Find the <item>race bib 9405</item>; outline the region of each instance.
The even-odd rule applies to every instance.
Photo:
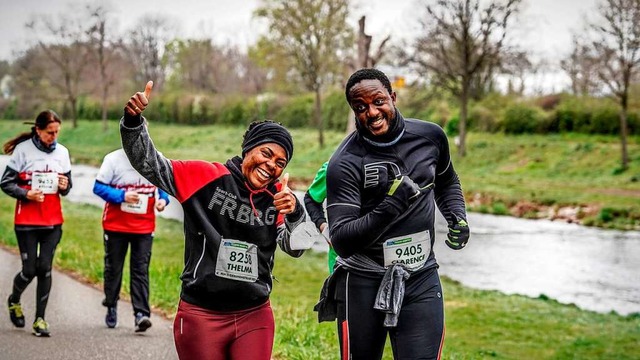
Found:
[[[431,244],[429,231],[422,232],[406,235],[386,240],[383,245],[384,257],[384,263],[385,267],[391,266],[398,263],[403,264],[408,270],[416,270],[422,267],[426,262],[431,250]]]

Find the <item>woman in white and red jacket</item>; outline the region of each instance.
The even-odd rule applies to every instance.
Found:
[[[271,359],[275,324],[269,301],[276,244],[285,252],[294,257],[300,257],[303,251],[290,249],[290,232],[304,220],[304,209],[287,185],[288,177],[286,173],[281,183],[278,179],[293,155],[293,141],[288,131],[278,123],[267,121],[251,124],[245,134],[242,145],[242,157],[236,156],[223,163],[214,162],[169,160],[157,152],[149,136],[141,113],[147,106],[153,83],[149,81],[144,92],[135,93],[127,103],[120,128],[123,148],[134,168],[153,184],[176,198],[182,205],[184,213],[185,249],[181,297],[174,323],[174,338],[179,357],[183,359]]]
[[[32,330],[36,336],[50,336],[48,323],[44,319],[51,286],[51,272],[55,249],[61,238],[63,218],[60,195],[67,195],[72,187],[71,178],[71,168],[68,150],[57,141],[62,121],[54,111],[46,110],[38,115],[30,132],[23,133],[5,143],[3,149],[5,153],[12,155],[0,182],[0,186],[5,193],[17,199],[14,220],[16,236],[21,255],[22,269],[14,278],[12,292],[8,299],[8,305],[11,321],[17,327],[24,327],[25,320],[20,301],[20,296],[35,276],[38,281],[36,295],[36,312]]]

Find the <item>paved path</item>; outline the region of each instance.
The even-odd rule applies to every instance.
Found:
[[[119,326],[114,329],[108,329],[104,323],[105,308],[101,304],[103,297],[102,291],[81,283],[62,273],[53,271],[53,285],[47,309],[46,318],[49,323],[52,336],[48,338],[38,338],[32,335],[30,325],[33,321],[35,306],[35,295],[36,279],[30,284],[21,299],[27,323],[23,329],[14,328],[10,321],[6,304],[13,278],[20,268],[19,256],[0,248],[0,359],[5,360],[32,359],[71,360],[102,359],[106,360],[139,359],[177,359],[172,333],[171,322],[157,315],[150,317],[154,325],[143,334],[134,333],[134,321],[131,304],[124,301],[118,301]]]

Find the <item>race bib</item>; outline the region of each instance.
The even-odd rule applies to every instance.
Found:
[[[58,191],[58,174],[54,172],[34,172],[32,175],[32,181],[31,186],[33,190],[41,190],[45,194],[56,194]]]
[[[422,267],[426,262],[431,250],[429,231],[425,231],[417,233],[406,235],[386,240],[383,245],[384,257],[384,266],[388,267],[398,263],[403,264],[408,270],[416,270]]]
[[[121,202],[121,211],[134,214],[146,214],[147,212],[148,204],[149,200],[149,196],[145,194],[140,194],[139,199],[137,203],[133,203]]]
[[[222,239],[219,247],[216,268],[216,276],[233,280],[248,282],[255,282],[258,278],[258,264],[257,245],[237,240],[227,239]]]

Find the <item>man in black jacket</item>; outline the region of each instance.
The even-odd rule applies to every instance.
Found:
[[[459,251],[466,245],[469,235],[464,200],[459,180],[451,162],[447,138],[439,125],[415,119],[404,119],[395,106],[396,96],[386,75],[377,69],[361,69],[353,74],[347,83],[345,95],[356,116],[356,131],[345,139],[330,160],[327,173],[327,207],[332,243],[339,256],[337,268],[323,292],[326,298],[335,299],[334,307],[319,304],[321,321],[337,316],[342,359],[381,359],[386,337],[390,336],[395,359],[439,359],[444,337],[444,320],[443,297],[433,248],[434,240],[435,203],[449,223],[448,246]]]

